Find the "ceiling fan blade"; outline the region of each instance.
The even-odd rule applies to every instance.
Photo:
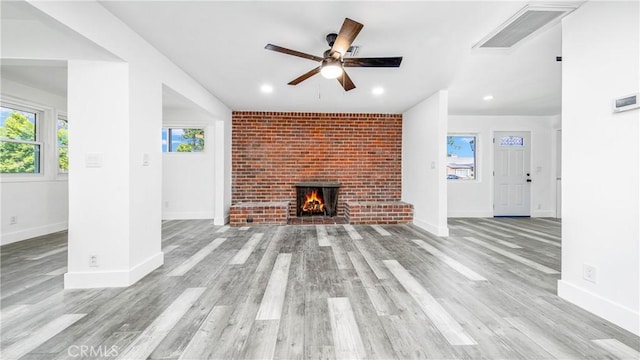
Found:
[[[379,58],[345,58],[343,64],[344,67],[399,67],[402,61],[403,57],[381,57]]]
[[[307,59],[317,61],[319,62],[323,60],[323,58],[293,50],[285,48],[275,45],[271,44],[267,44],[264,49],[266,49],[286,54],[296,56]]]
[[[343,87],[345,91],[348,91],[353,89],[357,87],[355,85],[353,82],[346,72],[344,71],[341,73],[343,74],[336,78]]]
[[[331,53],[338,52],[342,56],[344,55],[351,45],[351,44],[363,27],[364,25],[348,18],[346,18],[331,49]]]
[[[288,85],[296,85],[305,80],[309,78],[314,75],[318,74],[319,73],[321,68],[319,67],[317,67],[302,75],[288,83]]]

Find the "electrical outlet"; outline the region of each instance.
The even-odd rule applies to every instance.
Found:
[[[17,216],[11,216],[9,221],[9,225],[13,225],[17,224]]]
[[[583,264],[583,277],[584,279],[593,283],[596,283],[596,268],[593,266],[585,264]]]
[[[168,201],[164,201],[164,207],[167,208],[169,207],[169,202]]]
[[[541,208],[541,204],[537,204],[537,209],[540,210]]]
[[[97,255],[90,255],[89,264],[90,267],[98,267],[98,259]]]

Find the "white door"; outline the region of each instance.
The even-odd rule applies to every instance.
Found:
[[[530,172],[530,132],[494,132],[494,216],[530,216],[530,186],[531,181]]]

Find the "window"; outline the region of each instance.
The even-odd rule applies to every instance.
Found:
[[[204,129],[200,128],[162,128],[162,152],[200,152],[204,151],[205,139]]]
[[[477,139],[475,135],[451,135],[447,137],[447,179],[452,180],[472,180],[476,179],[476,151]]]
[[[506,136],[500,138],[500,146],[517,147],[523,147],[524,145],[524,139],[523,137],[515,136]]]
[[[68,121],[66,117],[67,116],[59,115],[57,121],[57,129],[56,133],[58,153],[58,171],[61,173],[67,173],[69,169],[68,148]]]
[[[40,113],[34,110],[12,105],[2,104],[0,107],[0,173],[30,174],[36,174],[40,173],[41,149],[42,144],[39,142],[38,129]]]

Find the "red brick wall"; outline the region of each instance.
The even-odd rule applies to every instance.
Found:
[[[327,181],[342,183],[339,194],[338,215],[344,215],[344,201],[399,201],[401,196],[401,161],[402,115],[398,114],[289,113],[281,112],[254,112],[234,111],[232,117],[232,203],[263,201],[291,201],[292,216],[295,216],[295,183],[307,181]]]
[[[251,203],[245,202],[241,205],[232,205],[230,209],[230,226],[238,226],[268,224],[286,225],[289,218],[289,202],[263,202]]]
[[[411,223],[413,220],[413,205],[402,202],[347,202],[345,208],[345,215],[346,221],[350,224],[398,224]]]

